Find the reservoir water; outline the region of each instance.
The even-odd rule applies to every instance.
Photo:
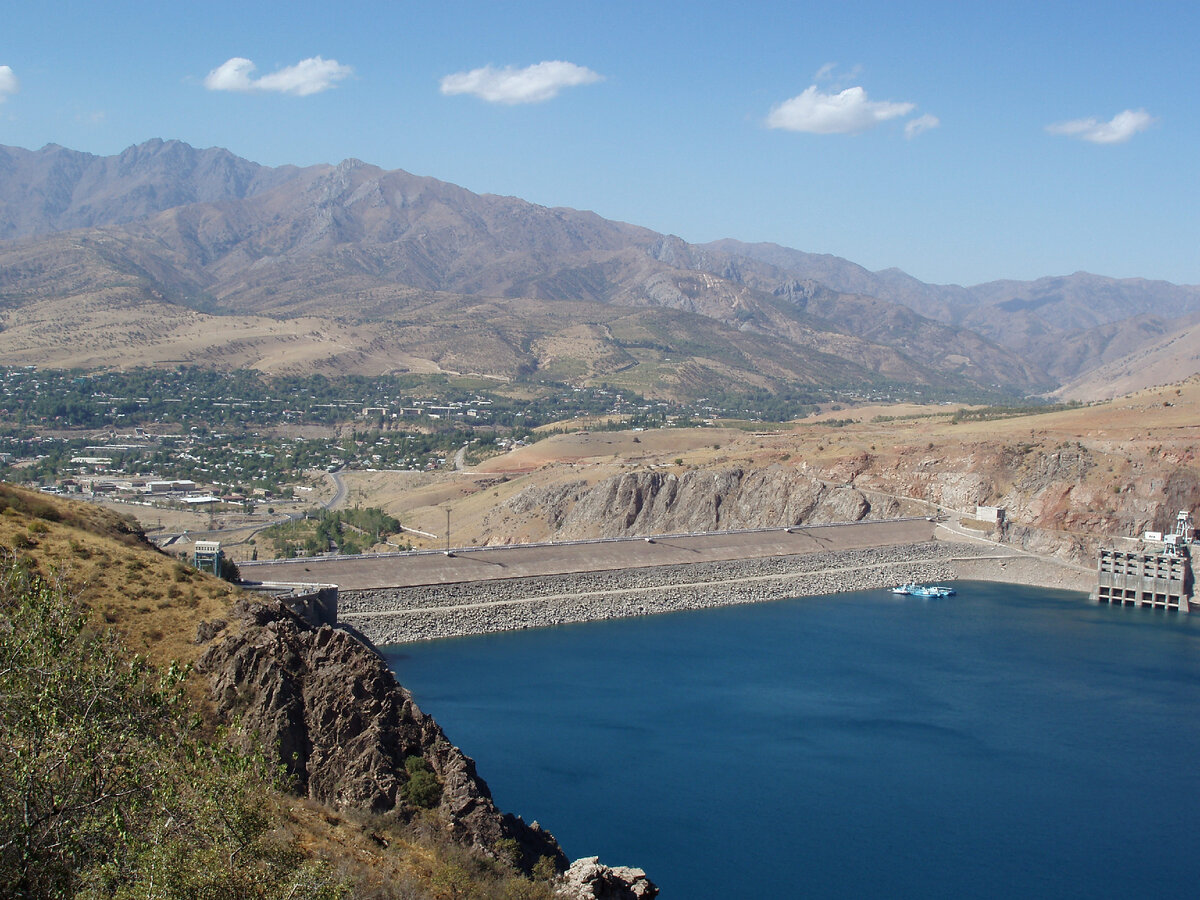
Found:
[[[604,863],[643,866],[668,898],[857,897],[1193,897],[1200,882],[1200,618],[1094,605],[1076,594],[961,581],[955,598],[927,601],[875,591],[387,647],[388,662],[419,703],[476,762],[500,808],[540,822],[555,834],[569,856],[599,855]]]

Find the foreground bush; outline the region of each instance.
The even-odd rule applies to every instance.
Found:
[[[57,585],[42,579],[0,546],[0,897],[214,900],[353,897],[368,900],[551,900],[556,872],[550,860],[532,881],[515,868],[516,848],[501,846],[493,857],[452,842],[434,810],[442,787],[425,759],[409,759],[411,803],[421,811],[413,820],[331,808],[296,798],[244,736],[203,729],[183,687],[185,672],[174,666],[160,671],[128,653],[108,626],[90,625],[86,612]]]
[[[125,653],[110,632],[91,629],[83,612],[52,584],[32,575],[8,555],[0,557],[0,880],[6,895],[23,898],[81,897],[337,897],[345,893],[325,864],[314,862],[271,837],[278,783],[261,756],[235,750],[221,738],[201,739],[181,688],[183,673],[174,667],[163,674]]]

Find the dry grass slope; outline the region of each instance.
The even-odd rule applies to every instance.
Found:
[[[1146,530],[1163,530],[1181,508],[1200,509],[1200,376],[1106,402],[1066,409],[977,410],[938,405],[840,407],[794,423],[699,429],[668,428],[645,431],[596,431],[594,422],[573,422],[573,433],[550,435],[534,444],[469,466],[467,471],[416,476],[406,473],[348,473],[352,501],[381,506],[408,526],[438,537],[405,536],[421,547],[442,546],[447,508],[451,509],[453,545],[496,544],[582,537],[566,527],[576,500],[618,478],[652,471],[680,479],[708,473],[713,484],[734,472],[750,474],[770,469],[781,483],[808,477],[832,489],[854,489],[880,509],[892,504],[923,511],[941,509],[973,516],[976,503],[1006,507],[1015,540],[1028,549],[1086,562],[1091,543],[1106,537],[1136,537]],[[758,526],[781,526],[763,508]]]
[[[126,647],[162,668],[173,661],[192,662],[200,648],[192,642],[199,621],[226,617],[231,601],[240,593],[231,585],[194,570],[149,546],[133,521],[92,504],[62,500],[0,483],[0,544],[39,575],[56,582],[90,612],[92,628],[118,631]],[[456,844],[447,836],[444,825],[433,812],[417,811],[414,816],[379,816],[350,809],[340,810],[283,793],[263,783],[249,802],[257,803],[270,826],[269,843],[323,865],[329,881],[343,887],[347,896],[387,900],[456,897],[550,900],[553,893],[550,881],[523,878],[508,862]],[[194,703],[202,689],[193,675],[189,693]]]
[[[200,648],[193,641],[201,620],[224,618],[237,591],[232,585],[198,571],[160,552],[146,542],[137,523],[94,505],[52,498],[7,484],[0,484],[0,547],[9,547],[20,557],[28,560],[39,574],[62,584],[66,591],[89,610],[96,624],[115,628],[128,648],[159,665],[193,662]]]

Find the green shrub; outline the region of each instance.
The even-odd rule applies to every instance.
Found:
[[[6,895],[27,898],[76,897],[338,897],[342,888],[327,868],[272,838],[276,775],[261,753],[241,751],[231,735],[206,741],[195,732],[183,688],[186,672],[174,666],[162,673],[125,651],[109,631],[88,628],[86,615],[57,589],[9,558],[0,561],[0,679],[0,880]]]
[[[219,577],[224,580],[233,583],[240,581],[240,572],[239,568],[234,561],[226,557],[222,556],[220,560],[220,570]]]
[[[531,874],[534,881],[552,881],[558,877],[558,871],[552,857],[548,856],[542,856],[534,866]]]
[[[405,761],[405,768],[408,778],[401,791],[403,799],[410,804],[419,808],[430,809],[435,808],[441,801],[442,785],[426,760],[420,756],[408,756]]]

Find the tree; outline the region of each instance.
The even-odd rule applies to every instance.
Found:
[[[420,808],[431,809],[437,806],[441,799],[442,787],[428,762],[422,756],[410,756],[405,759],[405,768],[408,778],[402,789],[402,796],[409,803]]]
[[[222,555],[220,562],[220,568],[219,577],[228,582],[235,583],[240,582],[240,572],[239,568],[234,561]]]

